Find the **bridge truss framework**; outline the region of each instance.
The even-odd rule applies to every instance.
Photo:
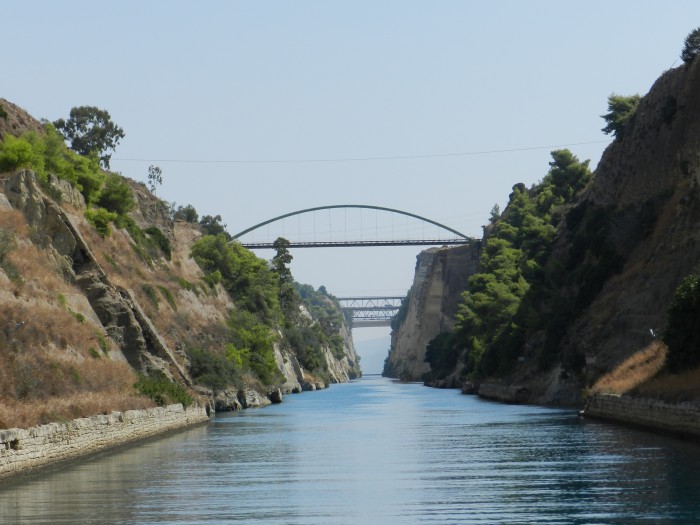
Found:
[[[337,299],[343,311],[351,312],[352,324],[353,328],[370,327],[390,326],[391,320],[398,311],[404,298],[403,296],[364,296],[362,297],[346,297]]]

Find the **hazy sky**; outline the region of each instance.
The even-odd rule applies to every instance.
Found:
[[[194,205],[200,214],[221,214],[231,234],[277,215],[303,208],[334,204],[368,204],[401,209],[439,221],[470,235],[480,236],[494,202],[503,206],[515,182],[534,183],[547,174],[550,146],[566,145],[594,167],[609,139],[600,131],[609,93],[644,94],[663,71],[677,65],[684,38],[700,21],[699,1],[383,1],[123,1],[116,2],[4,0],[1,7],[3,52],[0,94],[40,118],[51,120],[67,116],[72,106],[94,105],[108,110],[127,135],[113,155],[112,168],[134,179],[145,181],[150,163],[162,167],[164,182],[158,193],[164,200]],[[295,250],[292,270],[297,280],[326,288],[337,296],[403,294],[411,284],[418,248]],[[339,161],[335,159],[455,154],[471,154],[387,160]],[[322,162],[275,162],[307,159],[326,159]]]

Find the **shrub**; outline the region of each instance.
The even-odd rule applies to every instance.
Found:
[[[9,259],[9,254],[17,247],[15,235],[12,231],[0,228],[0,267],[12,281],[21,281],[21,277],[18,269]]]
[[[151,399],[160,406],[164,406],[180,402],[185,408],[192,404],[193,400],[191,396],[183,386],[173,382],[161,375],[156,377],[151,376],[139,375],[138,381],[134,384],[134,388],[142,395]]]
[[[165,256],[167,260],[170,260],[172,255],[172,246],[170,241],[163,233],[160,229],[155,226],[151,226],[144,230],[145,233],[149,235],[150,239],[160,250]]]
[[[195,291],[195,294],[197,289],[192,283],[183,278],[178,278],[178,283],[180,287],[188,291]]]
[[[30,168],[35,169],[40,162],[40,157],[36,155],[31,143],[23,138],[17,138],[10,134],[6,134],[0,146],[0,172],[9,172],[14,171],[20,168]]]
[[[221,390],[234,381],[236,370],[235,365],[224,356],[211,352],[199,349],[191,349],[187,351],[187,356],[190,362],[190,373],[195,383],[207,386],[216,390]]]
[[[0,118],[6,119],[8,115],[4,107],[0,103]]]
[[[663,340],[668,347],[667,364],[669,371],[675,373],[690,369],[700,365],[700,329],[698,329],[697,321],[700,317],[700,278],[696,275],[690,275],[684,279],[676,290],[674,299],[667,313],[667,324],[662,336]]]
[[[171,211],[171,215],[174,220],[181,220],[185,221],[189,223],[197,223],[199,219],[198,214],[196,210],[192,205],[180,206],[176,208],[174,202]]]
[[[114,173],[108,173],[105,183],[101,190],[96,203],[100,206],[119,215],[125,215],[134,208],[135,203],[131,189],[129,185],[123,177]]]
[[[170,306],[174,311],[177,311],[177,305],[175,302],[173,295],[167,287],[158,284],[158,288],[161,294],[166,300]]]
[[[92,209],[87,209],[84,213],[86,220],[95,227],[100,236],[104,238],[110,236],[111,232],[109,225],[110,222],[114,222],[117,218],[117,213],[110,212],[103,208],[94,208]]]
[[[460,354],[454,350],[455,338],[453,334],[447,332],[443,332],[431,340],[427,346],[424,361],[429,363],[431,368],[429,375],[431,379],[443,379],[453,371],[457,363]]]
[[[142,289],[145,294],[149,300],[156,310],[160,309],[159,308],[159,300],[155,290],[152,285],[148,284],[142,284]]]
[[[101,332],[97,331],[96,330],[95,337],[98,340],[98,344],[101,350],[105,355],[109,355],[109,347],[107,342],[104,336]]]
[[[321,344],[319,337],[319,332],[310,327],[300,326],[302,327],[293,326],[283,330],[284,339],[294,352],[301,366],[310,371],[323,372],[327,367],[323,355]]]
[[[684,42],[684,46],[681,55],[682,60],[686,63],[691,62],[700,52],[700,28],[696,28],[687,35]]]

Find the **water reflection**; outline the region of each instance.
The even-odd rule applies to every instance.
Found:
[[[315,393],[289,396],[282,405],[216,417],[211,424],[34,477],[0,486],[0,522],[21,524],[260,523],[282,524],[531,523],[631,523],[645,520],[652,523],[688,523],[700,514],[700,446],[616,426],[581,420],[571,411],[503,405],[444,391],[373,378]]]

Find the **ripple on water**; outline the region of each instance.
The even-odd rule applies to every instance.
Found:
[[[512,523],[691,523],[700,513],[700,446],[633,430],[576,419],[574,411],[498,404],[448,391],[372,378],[316,392],[286,397],[284,404],[217,416],[210,425],[100,457],[0,489],[0,523],[35,524],[144,524],[257,523],[294,525]]]

